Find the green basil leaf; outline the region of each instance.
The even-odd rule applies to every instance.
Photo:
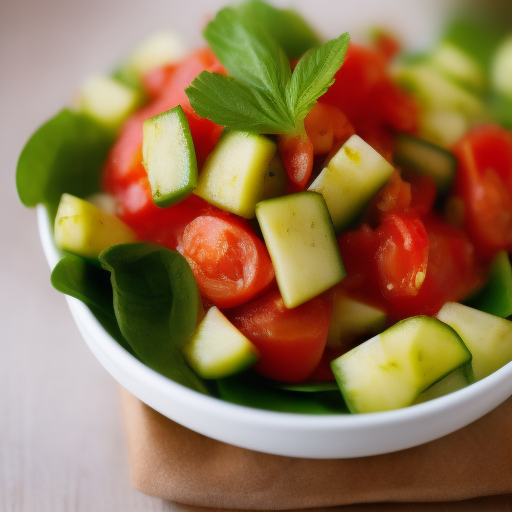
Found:
[[[82,198],[99,190],[100,172],[108,150],[113,141],[112,135],[94,121],[84,115],[67,110],[63,110],[37,130],[24,147],[18,161],[16,177],[16,184],[20,199],[25,206],[33,207],[39,204],[45,204],[51,212],[55,213],[62,193],[66,192]]]
[[[294,71],[287,89],[289,106],[294,113],[296,122],[304,119],[316,102],[319,97],[323,95],[334,82],[334,76],[343,63],[350,39],[348,33],[344,33],[338,38],[327,42],[320,47],[309,52],[300,59]]]
[[[100,268],[80,257],[73,255],[67,255],[56,264],[51,275],[51,282],[55,289],[65,294],[73,297],[83,302],[94,314],[106,330],[120,345],[133,355],[133,351],[121,333],[114,312],[112,287],[110,281],[110,273]]]
[[[339,391],[329,391],[313,393],[299,393],[276,388],[265,379],[249,372],[217,381],[217,387],[220,398],[239,405],[281,412],[309,414],[333,414],[348,413],[348,410]]]
[[[274,107],[283,117],[287,115],[286,92],[286,87],[291,75],[290,63],[285,53],[273,38],[254,20],[249,20],[234,8],[228,7],[218,12],[215,18],[207,26],[204,32],[204,36],[219,60],[223,64],[230,76],[244,84],[261,90],[275,101]]]
[[[263,92],[257,89],[253,89],[231,78],[218,74],[203,71],[191,84],[185,91],[194,110],[200,116],[209,119],[217,124],[234,129],[258,133],[288,133],[294,129],[293,119],[286,125],[278,113],[274,112],[272,99]]]
[[[307,23],[299,13],[291,9],[278,9],[260,0],[249,0],[241,5],[239,8],[245,18],[255,20],[261,24],[277,42],[283,49],[290,59],[301,57],[308,50],[321,44],[321,40],[316,33]]]
[[[99,257],[102,266],[111,272],[114,310],[122,334],[139,358],[146,364],[163,375],[181,384],[201,392],[208,394],[208,390],[202,381],[186,364],[180,351],[187,342],[195,328],[198,313],[199,293],[193,274],[185,258],[178,253],[163,247],[144,243],[133,243],[114,246],[102,252]]]

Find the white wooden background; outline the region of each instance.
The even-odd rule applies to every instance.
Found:
[[[89,74],[109,70],[136,41],[153,30],[170,27],[181,31],[191,45],[200,44],[200,28],[207,13],[215,12],[224,0],[185,1],[162,0],[124,1],[118,0],[0,0],[0,427],[0,508],[1,512],[148,511],[197,510],[145,496],[129,487],[127,460],[116,384],[88,350],[72,320],[64,300],[50,285],[48,268],[39,243],[34,212],[24,209],[17,199],[14,182],[16,160],[24,142],[34,129],[63,106],[76,88]],[[441,0],[425,2],[365,0],[351,1],[304,0],[295,2],[327,36],[334,36],[345,30],[366,25],[368,17],[388,25],[400,27],[406,40],[428,41],[438,23],[434,13],[447,4]],[[275,3],[290,5],[286,0]]]

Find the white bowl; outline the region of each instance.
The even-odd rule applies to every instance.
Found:
[[[467,425],[489,412],[512,395],[512,362],[486,378],[464,389],[435,400],[395,411],[358,415],[310,415],[272,412],[232,404],[194,391],[174,382],[150,369],[124,350],[103,328],[86,306],[75,298],[67,297],[68,304],[79,329],[88,345],[100,362],[119,383],[146,404],[177,423],[209,437],[245,448],[285,456],[329,459],[359,457],[386,453],[408,448],[439,438]],[[39,230],[44,251],[51,268],[58,262],[59,254],[54,245],[46,211],[41,205],[38,209]]]

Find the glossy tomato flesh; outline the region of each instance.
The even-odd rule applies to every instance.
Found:
[[[332,310],[332,299],[324,296],[317,297],[293,309],[287,309],[278,290],[274,289],[259,297],[226,313],[233,323],[259,350],[260,358],[254,369],[263,376],[280,381],[299,382],[309,377],[320,362],[326,342],[330,317]]]

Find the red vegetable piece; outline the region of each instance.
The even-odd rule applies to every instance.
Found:
[[[459,164],[456,175],[454,189],[455,195],[461,198],[465,206],[464,224],[480,258],[490,260],[500,249],[512,253],[512,133],[496,125],[485,125],[474,129],[455,145],[454,152],[458,159]]]
[[[311,175],[313,168],[314,146],[307,136],[295,135],[297,136],[280,135],[278,139],[279,150],[281,155],[282,160],[289,178],[294,185],[296,185],[298,190],[303,190],[306,186],[308,180]]]
[[[231,216],[201,215],[188,224],[183,233],[181,252],[190,264],[202,295],[216,304],[219,308],[231,308],[252,299],[264,291],[274,279],[274,270],[265,245],[252,231],[246,222]]]
[[[293,309],[286,309],[278,289],[273,289],[260,297],[228,312],[228,316],[233,323],[260,351],[260,359],[254,368],[259,374],[272,379],[290,382],[299,382],[309,377],[320,362],[325,346],[332,307],[331,298],[324,296],[319,296]]]

